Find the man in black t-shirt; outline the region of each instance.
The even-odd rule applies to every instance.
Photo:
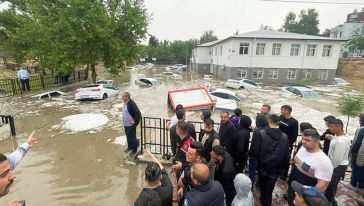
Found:
[[[324,118],[325,123],[328,129],[320,136],[320,140],[323,140],[324,142],[323,151],[327,156],[329,149],[331,140],[333,135],[335,135],[334,133],[330,131],[329,126],[336,118],[334,116],[330,115]]]
[[[291,155],[293,147],[293,144],[296,142],[298,134],[298,122],[296,119],[291,116],[292,108],[291,106],[287,105],[283,105],[281,108],[281,114],[279,123],[279,127],[281,131],[287,135],[289,143],[290,149],[290,153],[289,154]],[[281,177],[282,180],[286,180],[288,176],[289,165],[289,161],[287,161],[283,169],[283,171]]]
[[[173,187],[171,182],[166,171],[160,161],[152,154],[148,150],[144,149],[144,154],[150,158],[153,162],[148,163],[148,164],[145,170],[145,178],[148,184],[148,188],[153,190],[157,192],[162,203],[161,205],[164,206],[172,206]],[[138,202],[140,197],[135,201]]]
[[[234,161],[230,154],[226,151],[225,152],[225,148],[220,145],[217,145],[213,147],[211,154],[211,159],[215,161],[216,165],[215,171],[214,178],[216,181],[220,182],[224,189],[226,197],[226,206],[230,206],[234,198],[236,193],[234,185],[234,179],[236,174],[235,172],[235,168]]]

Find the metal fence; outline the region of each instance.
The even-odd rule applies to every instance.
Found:
[[[75,83],[75,82],[79,82],[85,80],[87,76],[85,71],[76,71],[68,75],[55,75],[51,76],[39,74],[30,76],[29,81],[30,89],[34,91],[44,89],[52,88],[53,86],[57,86]],[[15,78],[13,79],[0,79],[0,97],[5,97],[17,95],[23,93],[21,84],[19,79]]]
[[[141,141],[140,139],[142,149],[146,148],[150,149],[152,153],[161,155],[172,154],[171,147],[170,137],[170,133],[167,126],[170,121],[169,119],[158,118],[150,117],[142,117],[141,126]],[[202,128],[203,122],[189,121],[194,125],[196,132],[196,136],[198,137]],[[220,125],[221,124],[215,123],[215,129],[218,130]]]
[[[0,115],[1,121],[1,126],[8,125],[9,125],[12,137],[13,136],[17,135],[16,134],[15,127],[14,118],[12,116],[8,115]]]

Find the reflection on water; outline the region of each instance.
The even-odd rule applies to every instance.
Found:
[[[92,101],[76,102],[73,97],[75,88],[65,96],[46,100],[34,100],[28,97],[18,98],[2,99],[4,112],[15,116],[17,132],[17,140],[22,143],[32,130],[36,130],[36,135],[39,140],[38,145],[34,150],[29,152],[15,171],[17,178],[8,195],[0,199],[0,205],[4,205],[14,198],[25,199],[28,205],[47,205],[51,206],[66,205],[132,205],[144,185],[144,165],[132,165],[127,162],[123,154],[124,146],[112,144],[114,139],[125,134],[120,124],[119,105],[123,103],[117,95],[102,101]],[[268,86],[261,90],[238,91],[246,100],[238,105],[246,115],[252,116],[253,121],[261,105],[265,103],[272,104],[272,113],[278,113],[282,104],[290,104],[293,108],[293,116],[300,121],[309,121],[322,132],[325,128],[323,117],[328,114],[339,115],[336,109],[336,102],[338,97],[352,89],[348,88],[320,86],[312,87],[323,97],[319,100],[306,100],[284,93],[278,88]],[[167,108],[167,90],[203,86],[206,82],[198,79],[198,75],[188,72],[183,74],[183,80],[176,80],[165,78],[162,85],[155,87],[140,87],[134,84],[138,71],[125,71],[116,81],[120,87],[120,92],[129,91],[132,98],[136,101],[144,116],[168,118],[173,114],[172,110]],[[93,129],[96,133],[85,132],[73,133],[60,127],[63,117],[81,113],[100,113],[108,116],[110,120],[103,128]],[[0,143],[0,153],[13,150],[13,142],[8,139]],[[139,71],[149,77],[164,71],[163,69],[152,69]],[[199,120],[198,112],[192,111],[188,113],[188,120]],[[211,81],[213,87],[223,87],[223,82]],[[353,120],[349,128],[353,133],[358,123]],[[217,123],[219,120],[219,114],[214,113],[213,118]]]

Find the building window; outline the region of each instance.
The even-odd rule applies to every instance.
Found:
[[[315,56],[316,46],[317,45],[307,45],[306,57],[307,56]]]
[[[239,54],[242,55],[248,55],[249,51],[249,43],[240,43]]]
[[[290,56],[299,56],[300,44],[292,44],[291,47]]]
[[[263,79],[264,69],[254,69],[253,72],[253,77],[251,78],[256,79]]]
[[[297,69],[288,69],[288,72],[287,79],[296,79],[297,73]]]
[[[257,55],[264,55],[265,45],[265,43],[257,43],[256,54]]]
[[[318,77],[318,79],[323,80],[327,80],[328,76],[328,70],[319,70]]]
[[[269,72],[269,79],[278,79],[279,73],[279,69],[270,69]]]
[[[238,79],[242,79],[247,78],[247,69],[240,69],[242,70],[238,70],[237,73]]]
[[[273,43],[272,51],[272,55],[280,55],[281,52],[281,48],[282,44],[278,43]]]
[[[223,46],[220,46],[220,56],[222,56],[223,48]]]
[[[330,45],[324,45],[323,48],[322,56],[325,57],[329,57],[331,53],[331,50],[332,46]]]
[[[312,79],[312,70],[302,70],[301,73],[301,79],[304,80],[308,80]]]

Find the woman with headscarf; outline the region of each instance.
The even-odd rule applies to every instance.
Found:
[[[240,173],[238,174],[237,174],[234,180],[234,185],[236,192],[235,198],[234,198],[232,203],[231,206],[254,206],[254,199],[253,195],[251,191],[252,183],[250,179],[245,175],[241,173]]]
[[[245,115],[241,115],[240,117],[238,130],[237,131],[234,136],[234,139],[231,146],[232,150],[232,154],[231,154],[234,160],[235,164],[236,171],[239,173],[242,173],[247,163],[249,147],[250,135],[251,129],[251,125],[252,121],[249,117]]]

